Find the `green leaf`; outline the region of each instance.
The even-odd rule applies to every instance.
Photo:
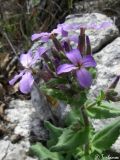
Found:
[[[59,84],[63,84],[67,83],[67,80],[65,78],[61,77],[56,77],[58,78],[53,78],[49,80],[46,84],[48,85],[46,86],[54,86]]]
[[[102,101],[103,100],[104,100],[106,96],[104,92],[101,90],[96,100],[96,101],[98,104],[99,106]]]
[[[104,102],[99,105],[96,104],[96,105],[90,107],[86,107],[87,109],[86,108],[87,113],[89,116],[89,117],[97,119],[100,119],[111,118],[120,116],[120,109],[114,107],[115,104],[113,103]]]
[[[81,115],[80,108],[76,107],[75,107],[71,108],[71,109],[68,113],[65,118],[65,123],[68,127],[69,126],[75,122],[79,122],[78,121],[80,122],[82,118],[81,119]]]
[[[79,93],[81,94],[77,95],[77,98],[71,98],[72,95],[71,94],[70,90],[66,91],[66,92],[62,90],[54,88],[47,88],[47,86],[43,85],[45,86],[41,86],[40,88],[44,93],[57,99],[63,101],[67,104],[69,104],[74,106],[78,106],[80,107],[86,100],[86,93],[82,92]]]
[[[41,90],[47,94],[48,95],[58,99],[66,102],[67,100],[67,98],[65,94],[62,90],[58,89],[47,88],[47,86],[43,86],[42,85]]]
[[[59,138],[58,142],[55,146],[51,147],[51,151],[66,151],[75,150],[77,146],[78,147],[79,145],[83,145],[86,141],[88,133],[88,131],[84,130],[86,129],[75,131],[74,131],[70,129],[65,129],[62,134]]]
[[[49,122],[47,121],[46,120],[44,124],[45,126],[49,131],[49,136],[50,134],[49,138],[50,137],[48,141],[47,140],[47,144],[48,148],[56,144],[60,135],[63,133],[63,129],[59,127],[56,127]]]
[[[97,149],[98,150],[103,151],[110,148],[112,145],[113,144],[114,144],[120,134],[120,117],[119,119],[106,127],[100,131],[95,134],[93,138],[92,143],[93,147]]]
[[[91,67],[91,68],[88,69],[94,79],[95,79],[97,74],[97,70],[96,69]]]
[[[64,158],[58,153],[49,151],[48,149],[44,147],[41,143],[36,143],[38,144],[32,145],[30,148],[30,152],[29,150],[30,154],[37,156],[39,159],[40,160],[49,160],[47,159],[52,160],[64,160]]]

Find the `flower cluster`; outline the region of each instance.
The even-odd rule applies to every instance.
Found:
[[[41,46],[37,49],[37,51],[33,54],[31,50],[26,53],[22,53],[19,59],[20,63],[25,68],[11,80],[8,82],[12,85],[13,85],[19,80],[20,80],[19,84],[19,88],[21,92],[26,94],[30,92],[32,88],[34,81],[34,67],[36,63],[39,59],[43,58],[45,62],[44,67],[51,76],[49,76],[48,80],[51,78],[56,78],[61,76],[68,75],[70,71],[71,79],[77,78],[77,81],[81,88],[88,88],[91,86],[92,82],[92,76],[90,72],[89,73],[89,68],[94,68],[96,67],[96,63],[92,55],[92,54],[89,37],[85,34],[85,29],[91,28],[96,29],[98,29],[106,27],[110,25],[108,22],[104,22],[104,23],[98,26],[99,25],[91,25],[71,24],[59,24],[56,29],[49,33],[48,32],[44,32],[36,34],[33,34],[31,38],[32,40],[33,41],[38,39],[42,42],[46,43],[50,40],[52,40],[53,44],[53,46],[49,47],[49,50],[47,47]],[[73,30],[77,30],[75,29],[79,29],[81,30],[80,35],[77,35],[69,36],[69,31]],[[71,45],[71,41],[74,41],[77,47],[73,48]],[[58,41],[57,36],[57,35],[61,36],[63,39]],[[45,76],[43,75],[43,80]]]

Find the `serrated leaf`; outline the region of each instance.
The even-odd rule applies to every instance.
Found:
[[[40,160],[49,160],[47,159],[52,160],[64,160],[64,158],[62,157],[63,156],[58,153],[49,151],[48,149],[44,147],[41,143],[36,143],[38,144],[32,145],[30,148],[30,152],[29,150],[30,154],[31,154],[38,157],[39,159]]]
[[[77,146],[78,147],[79,145],[83,145],[86,141],[88,133],[85,129],[81,131],[80,130],[78,131],[74,131],[70,129],[65,129],[61,136],[59,138],[58,142],[55,146],[51,147],[51,150],[54,151],[66,151],[75,150]]]
[[[45,126],[48,130],[49,132],[49,141],[48,139],[47,144],[48,148],[56,144],[60,135],[62,134],[63,130],[63,128],[57,127],[56,127],[49,122],[47,121],[46,120],[44,124]]]
[[[100,131],[95,134],[93,138],[92,143],[93,147],[97,149],[98,150],[105,151],[103,150],[109,149],[112,145],[113,144],[114,144],[120,134],[120,117],[119,119],[106,127]]]
[[[92,118],[99,119],[111,118],[120,116],[120,109],[114,107],[115,104],[113,103],[114,104],[110,103],[102,103],[99,105],[95,104],[97,105],[90,107],[88,107],[86,111],[87,111],[88,115]]]

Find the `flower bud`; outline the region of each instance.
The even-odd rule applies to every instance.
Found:
[[[81,54],[84,55],[85,55],[85,30],[86,29],[82,28],[80,30],[80,35],[78,41],[78,48]]]
[[[51,34],[50,38],[51,38],[55,46],[58,51],[63,51],[63,49],[60,43],[57,39],[54,34]]]

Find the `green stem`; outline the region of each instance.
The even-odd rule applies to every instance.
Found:
[[[81,108],[81,111],[84,123],[86,131],[89,130],[89,120],[85,109],[84,104]],[[88,134],[87,141],[85,145],[85,154],[88,155],[89,153],[89,132]]]

